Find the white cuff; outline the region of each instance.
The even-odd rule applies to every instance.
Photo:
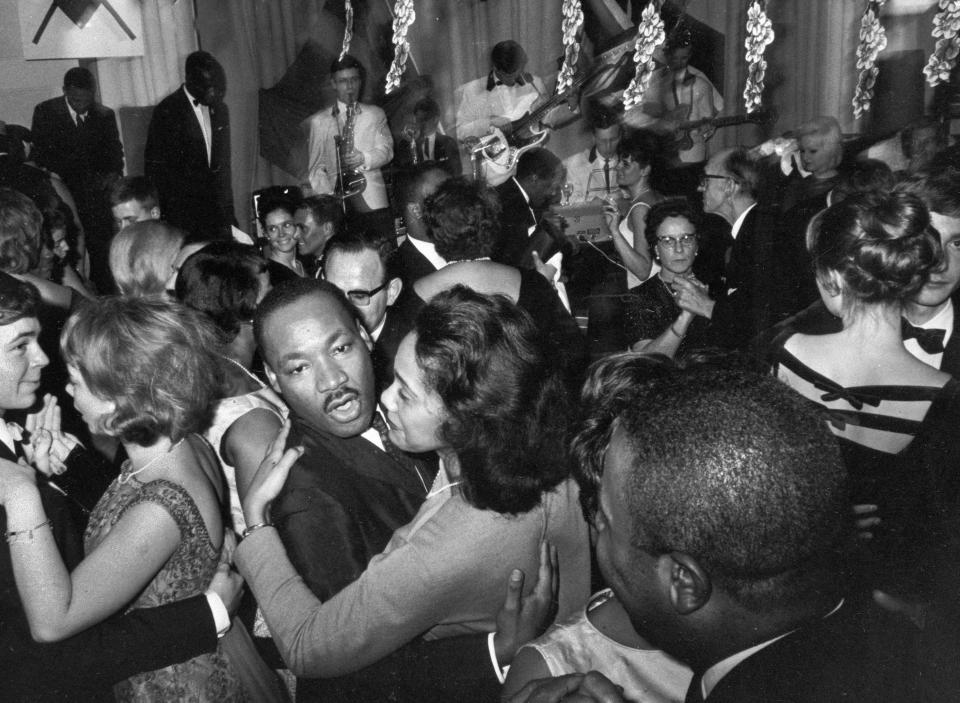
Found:
[[[491,662],[497,677],[500,684],[504,684],[506,678],[510,668],[510,666],[501,667],[497,658],[494,644],[495,632],[491,632],[488,636],[488,650]]]
[[[211,590],[207,590],[204,594],[206,598],[212,614],[217,632],[218,638],[222,638],[231,627],[231,619],[229,614],[219,595],[215,592]]]

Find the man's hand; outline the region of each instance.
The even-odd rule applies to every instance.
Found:
[[[554,619],[558,605],[559,580],[557,549],[546,542],[541,542],[540,549],[538,579],[531,594],[523,598],[524,573],[518,569],[514,569],[508,581],[506,599],[496,618],[497,630],[493,640],[498,662],[502,668],[510,663],[520,646],[540,635]]]
[[[244,582],[243,578],[226,563],[221,562],[207,588],[216,593],[231,616],[235,614],[240,604],[243,592]]]
[[[537,251],[532,251],[531,253],[534,269],[544,277],[549,282],[551,286],[555,286],[555,281],[557,270],[555,266],[546,264],[542,261]]]
[[[525,685],[519,692],[509,699],[508,703],[558,703],[562,701],[572,703],[628,703],[624,697],[622,688],[616,685],[599,672],[592,671],[585,674],[574,674],[551,678],[534,680]]]
[[[80,443],[77,438],[61,431],[61,410],[57,403],[56,397],[48,394],[44,398],[44,403],[40,410],[27,416],[25,423],[25,430],[30,433],[30,441],[23,445],[25,456],[40,472],[48,476],[62,474],[67,467],[65,462],[71,451]]]
[[[678,277],[669,282],[677,304],[681,309],[686,310],[696,315],[711,319],[715,303],[709,296],[707,286],[694,278],[682,278]]]
[[[342,160],[345,167],[351,170],[358,170],[364,166],[364,155],[359,151],[355,149],[352,151],[343,155]]]

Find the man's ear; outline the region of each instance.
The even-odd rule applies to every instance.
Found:
[[[155,220],[161,220],[161,209],[157,206],[155,206],[150,209],[150,213],[151,217]]]
[[[397,299],[402,289],[403,284],[401,278],[393,278],[388,285],[387,290],[387,305],[388,307],[393,305]]]
[[[368,352],[372,352],[374,344],[374,340],[359,319],[356,322],[358,333],[366,347]]]
[[[682,615],[688,615],[703,607],[710,599],[712,592],[712,586],[709,574],[694,557],[682,552],[671,552],[668,556],[672,563],[670,567],[670,593],[671,601],[676,611]]]
[[[268,364],[264,362],[264,371],[267,379],[272,389],[279,394],[281,394],[280,388],[278,383],[276,374]]]
[[[418,203],[413,202],[405,204],[405,208],[406,212],[415,219],[419,220],[422,219],[422,206]]]

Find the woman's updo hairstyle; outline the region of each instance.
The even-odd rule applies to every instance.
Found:
[[[854,195],[830,207],[820,215],[814,229],[811,253],[818,277],[825,282],[830,271],[839,272],[847,290],[857,300],[864,303],[887,303],[900,302],[916,293],[926,282],[930,273],[938,266],[941,253],[939,241],[931,230],[929,213],[921,200],[912,194],[896,191],[889,193],[865,193]]]

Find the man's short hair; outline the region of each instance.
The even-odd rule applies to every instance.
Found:
[[[401,266],[398,254],[398,250],[393,240],[372,229],[358,230],[347,229],[334,235],[326,244],[323,262],[324,275],[326,268],[334,252],[359,254],[365,250],[375,252],[380,260],[385,272],[385,282],[401,276]]]
[[[344,214],[340,203],[334,196],[328,195],[313,195],[303,199],[298,209],[309,209],[314,220],[319,226],[328,223],[332,223],[335,232],[339,232],[343,228]]]
[[[129,176],[118,179],[112,188],[109,197],[111,207],[131,201],[136,201],[145,209],[151,209],[159,206],[159,194],[155,185],[146,176]]]
[[[896,179],[889,165],[880,160],[871,158],[861,158],[850,162],[840,169],[838,182],[834,188],[831,197],[831,202],[836,202],[852,195],[867,192],[883,192],[888,191],[894,186]]]
[[[756,161],[750,155],[749,151],[744,148],[737,148],[732,150],[721,166],[740,188],[742,192],[751,197],[756,197],[760,184],[760,171]]]
[[[913,194],[920,198],[931,212],[947,217],[960,218],[960,171],[954,168],[948,168],[932,173],[916,173],[905,178],[895,187],[899,190]]]
[[[457,177],[443,182],[436,191],[424,200],[423,217],[431,240],[434,244],[439,255],[448,261],[468,260],[492,256],[500,240],[502,209],[496,192],[483,182]]]
[[[402,206],[412,203],[420,203],[423,198],[421,190],[428,174],[438,171],[446,173],[436,162],[425,162],[414,166],[400,170],[394,176],[394,192],[398,203]]]
[[[440,116],[440,107],[436,100],[430,97],[424,97],[415,104],[413,109],[415,114],[422,113],[425,119],[431,119]]]
[[[43,219],[41,212],[30,198],[11,188],[0,188],[0,270],[15,274],[27,273],[36,266],[39,254]]]
[[[562,163],[558,157],[546,148],[538,147],[529,150],[520,156],[517,163],[517,173],[516,177],[518,181],[523,181],[535,176],[543,180],[548,180],[554,177],[558,168],[562,167]]]
[[[491,61],[494,68],[502,73],[512,73],[522,69],[527,60],[527,56],[522,46],[514,40],[506,40],[498,43],[494,46],[491,52]]]
[[[361,81],[365,80],[365,67],[356,57],[350,54],[345,54],[341,57],[336,59],[331,63],[329,71],[331,78],[339,71],[350,69],[357,69],[360,74]]]
[[[222,66],[213,55],[205,51],[195,51],[188,55],[185,62],[185,75],[187,79],[200,79],[200,74],[204,71],[223,71]]]
[[[64,77],[63,89],[67,89],[72,88],[93,91],[95,90],[95,81],[93,75],[88,69],[81,67],[73,67],[67,71]]]
[[[797,608],[839,589],[841,554],[849,546],[847,476],[836,440],[807,401],[773,377],[737,368],[703,366],[665,375],[625,390],[615,418],[606,422],[623,430],[632,459],[632,472],[617,489],[623,491],[633,519],[631,541],[637,549],[656,555],[678,551],[691,555],[707,570],[715,587],[753,611],[764,612]]]
[[[32,284],[0,271],[0,326],[6,326],[24,318],[38,317],[41,300],[38,289]]]
[[[345,293],[328,281],[306,277],[298,277],[286,281],[271,289],[258,306],[254,318],[254,334],[258,349],[263,350],[265,341],[263,333],[268,320],[276,312],[303,299],[314,297],[319,298],[325,295],[342,308],[347,319],[354,320],[358,327],[362,327],[363,321],[358,311],[347,299]]]

